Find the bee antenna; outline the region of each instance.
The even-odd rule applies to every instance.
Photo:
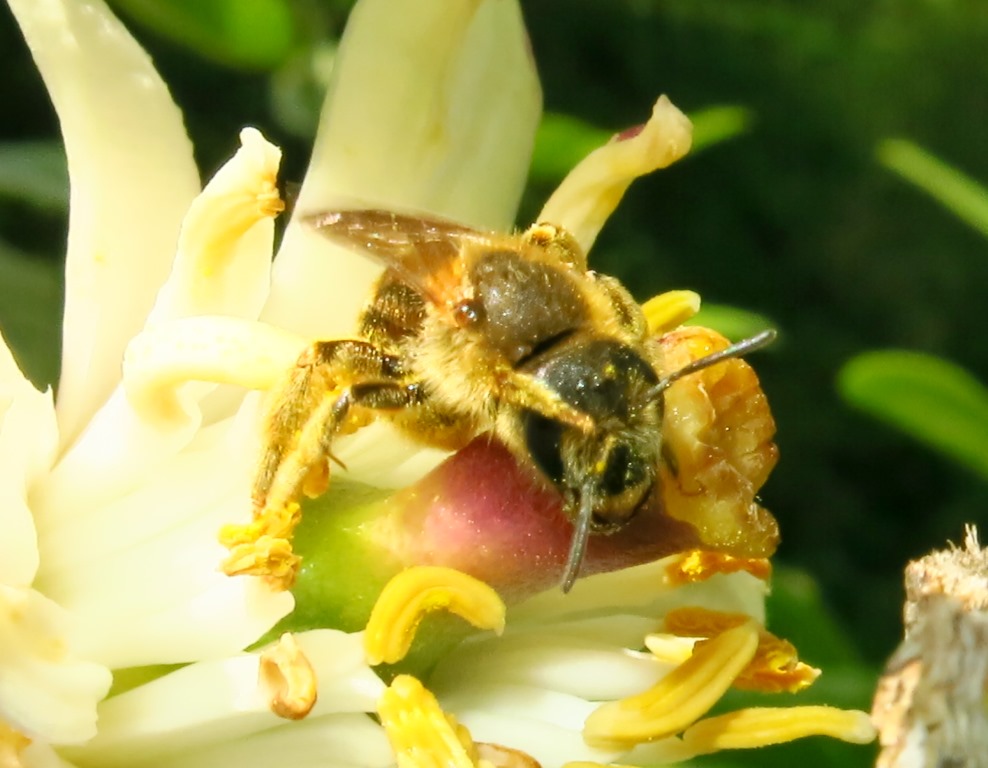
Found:
[[[682,378],[712,366],[722,361],[743,356],[749,353],[763,348],[773,342],[777,337],[777,332],[773,329],[769,329],[735,343],[722,350],[699,358],[662,378],[649,394],[653,398],[657,398],[672,384]]]
[[[595,496],[593,483],[588,483],[582,488],[580,507],[574,525],[570,549],[561,586],[563,593],[568,593],[577,579],[585,555],[590,529],[590,525],[593,514],[593,504]]]

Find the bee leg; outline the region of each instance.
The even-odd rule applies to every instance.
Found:
[[[568,230],[550,223],[537,223],[529,228],[523,235],[524,239],[530,244],[540,247],[561,261],[583,272],[587,271],[587,261],[585,253],[575,238]]]
[[[536,412],[546,418],[555,420],[576,428],[585,433],[591,432],[595,426],[593,418],[588,414],[570,405],[555,391],[524,371],[511,370],[502,386],[502,398],[516,406]]]
[[[404,375],[399,358],[364,340],[317,341],[304,351],[281,384],[272,392],[271,405],[264,421],[264,448],[252,491],[255,513],[271,508],[280,508],[295,499],[309,480],[323,478],[308,489],[317,493],[324,488],[328,474],[327,461],[332,440],[338,435],[354,431],[369,421],[367,411],[352,410],[352,405],[371,398],[354,396],[363,387],[401,383]]]

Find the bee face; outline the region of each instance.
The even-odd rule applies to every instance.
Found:
[[[652,395],[659,380],[654,370],[635,348],[607,339],[583,338],[580,334],[561,343],[526,366],[533,377],[561,396],[565,402],[590,416],[595,426],[589,433],[529,409],[522,410],[521,419],[525,444],[532,461],[562,493],[573,517],[588,494],[593,510],[589,525],[593,532],[613,531],[628,522],[654,484],[661,442],[661,398]]]
[[[589,534],[616,532],[630,520],[657,483],[661,454],[663,390],[680,376],[764,344],[767,338],[742,343],[662,378],[640,307],[616,280],[586,271],[586,259],[569,234],[549,225],[537,225],[519,236],[482,233],[448,222],[373,210],[328,212],[309,221],[331,240],[353,247],[378,260],[387,268],[360,322],[360,339],[314,343],[298,360],[268,414],[266,446],[254,487],[255,505],[273,508],[295,498],[314,469],[328,458],[332,437],[383,415],[423,443],[454,450],[482,432],[492,432],[521,460],[560,492],[575,529],[562,586],[567,591],[577,578]]]

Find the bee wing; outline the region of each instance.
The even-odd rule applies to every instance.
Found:
[[[447,306],[459,300],[462,290],[460,254],[464,241],[484,241],[488,239],[483,233],[445,220],[405,215],[385,210],[346,210],[325,212],[306,218],[308,223],[333,242],[346,246],[358,248],[395,273],[400,279],[419,291],[429,301],[439,306]]]

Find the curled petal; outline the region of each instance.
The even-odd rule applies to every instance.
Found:
[[[181,221],[200,184],[181,115],[146,54],[100,0],[11,0],[10,4],[45,81],[61,123],[71,179],[71,193],[62,366],[58,402],[61,446],[69,445],[119,380],[119,362],[126,342],[140,329],[170,266]]]
[[[213,177],[192,204],[183,221],[172,271],[160,292],[148,320],[148,325],[174,318],[212,314],[256,318],[267,296],[274,231],[273,219],[284,207],[276,187],[281,152],[254,128],[241,131],[241,148]]]
[[[153,325],[137,336],[128,348],[124,363],[124,384],[99,411],[75,445],[63,457],[34,498],[39,529],[55,530],[70,517],[76,520],[126,494],[160,473],[161,464],[170,460],[193,439],[201,422],[199,399],[217,383],[231,383],[250,388],[266,388],[292,364],[304,342],[301,338],[266,325],[234,317],[188,317]],[[232,447],[236,453],[257,450],[252,443]],[[253,409],[244,414],[254,435]]]
[[[0,725],[5,721],[30,738],[57,744],[81,743],[96,733],[96,704],[107,694],[112,678],[109,670],[101,665],[81,660],[76,655],[70,635],[70,621],[64,610],[55,603],[34,590],[13,588],[0,585]]]
[[[585,252],[589,251],[604,223],[617,206],[626,190],[637,177],[668,166],[689,152],[692,140],[692,126],[688,119],[663,95],[656,103],[649,121],[642,126],[617,135],[607,144],[591,153],[567,176],[542,209],[538,220],[562,226],[572,234]]]
[[[332,208],[375,207],[433,213],[480,228],[503,230],[509,228],[525,181],[541,105],[540,92],[519,7],[515,0],[453,0],[441,3],[422,3],[417,0],[369,0],[355,6],[340,46],[310,166],[296,208],[298,215],[289,226],[274,269],[271,298],[264,319],[310,336],[328,338],[348,335],[378,268],[345,249],[329,245],[299,219]]]

